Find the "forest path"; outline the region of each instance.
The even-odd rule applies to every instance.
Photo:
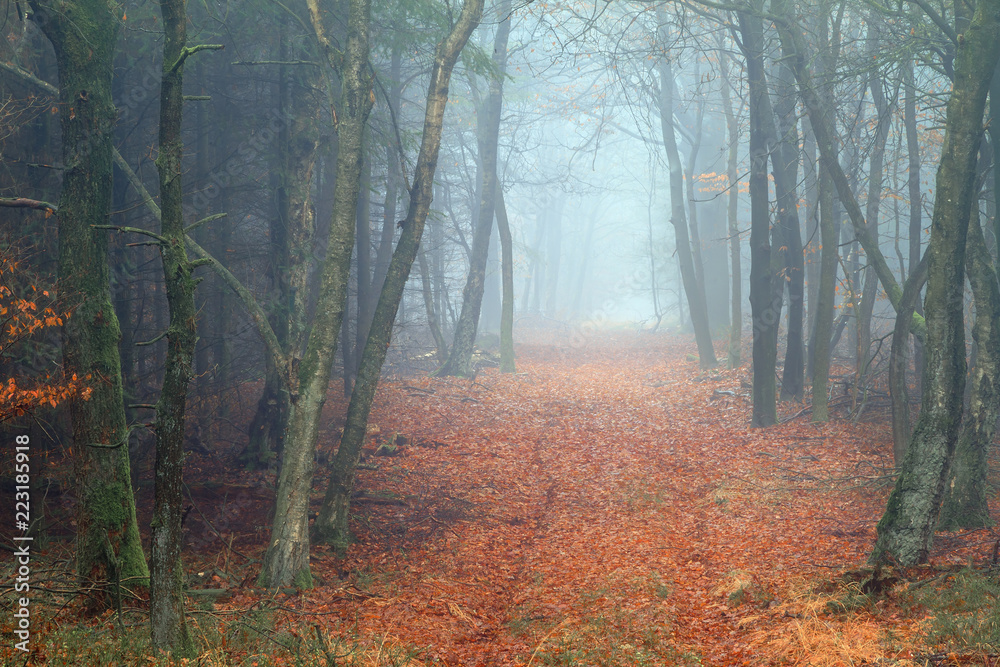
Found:
[[[419,647],[418,664],[477,665],[598,665],[771,664],[780,657],[803,659],[845,651],[853,657],[897,655],[897,648],[880,640],[882,626],[840,628],[836,620],[802,614],[826,603],[809,582],[832,578],[839,567],[863,564],[887,490],[873,482],[887,462],[891,439],[882,422],[812,426],[805,416],[766,430],[748,428],[747,369],[702,371],[686,355],[693,345],[681,337],[624,334],[592,340],[579,351],[543,345],[519,345],[518,374],[510,377],[488,368],[475,379],[425,378],[386,381],[371,420],[378,428],[370,446],[396,432],[409,438],[401,456],[369,458],[379,469],[360,471],[359,488],[370,496],[356,502],[354,526],[358,540],[344,563],[321,547],[314,548],[314,565],[324,584],[289,603],[338,634],[354,633],[377,646],[383,664],[390,648]],[[370,493],[404,498],[404,504],[373,503]]]

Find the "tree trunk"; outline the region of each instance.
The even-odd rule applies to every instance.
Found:
[[[727,128],[728,151],[727,162],[727,184],[728,190],[727,217],[731,262],[731,324],[727,358],[728,368],[737,368],[741,362],[742,322],[742,277],[741,246],[738,225],[738,205],[739,201],[738,174],[739,124],[733,109],[731,98],[731,85],[729,77],[729,60],[724,51],[719,50],[722,69],[722,98]]]
[[[161,394],[156,406],[156,460],[153,517],[151,525],[150,590],[150,614],[153,650],[170,652],[177,656],[193,656],[194,649],[184,618],[184,572],[181,560],[182,535],[181,531],[183,471],[186,397],[192,374],[197,335],[197,314],[194,295],[196,282],[192,276],[193,266],[187,258],[182,184],[183,162],[182,122],[183,108],[183,72],[186,58],[200,47],[187,48],[185,0],[161,0],[160,5],[165,34],[160,99],[159,149],[156,161],[160,190],[161,228],[159,245],[170,318],[166,336],[168,341]]]
[[[1000,411],[1000,394],[996,385],[1000,377],[1000,288],[997,281],[997,275],[980,226],[978,207],[973,205],[973,214],[969,222],[967,262],[968,274],[975,301],[975,316],[972,335],[977,345],[977,355],[970,373],[971,388],[968,411],[963,421],[949,472],[938,526],[938,530],[974,529],[992,526],[987,499],[988,456]]]
[[[674,88],[675,82],[672,64],[666,49],[670,42],[668,20],[665,7],[657,4],[656,11],[660,48],[665,50],[660,55],[658,66],[659,74],[661,131],[666,151],[669,171],[671,210],[671,221],[675,234],[677,253],[681,277],[695,334],[701,369],[711,368],[717,365],[708,322],[706,295],[697,280],[685,213],[683,175],[681,162],[677,146],[673,121],[674,107]]]
[[[447,345],[439,324],[439,313],[435,310],[434,297],[429,270],[427,264],[426,253],[422,248],[418,254],[418,261],[421,279],[422,291],[428,323],[435,345],[438,361],[443,363],[447,360],[448,352]]]
[[[833,121],[827,114],[826,109],[831,105],[824,103],[815,87],[805,59],[806,48],[803,43],[800,28],[794,21],[795,14],[790,8],[787,0],[773,0],[771,8],[785,55],[785,60],[794,72],[816,141],[821,160],[836,188],[840,201],[844,206],[851,221],[855,236],[865,251],[870,264],[878,277],[892,306],[898,312],[902,290],[875,241],[868,232],[863,215],[845,174],[837,159]],[[926,325],[923,318],[915,313],[913,317],[912,331],[919,339],[925,335]]]
[[[342,63],[341,75],[342,87],[338,117],[338,159],[330,238],[323,268],[315,318],[309,335],[305,353],[298,366],[291,398],[291,408],[277,490],[272,530],[261,573],[260,581],[271,588],[293,584],[302,588],[312,587],[309,565],[308,507],[321,411],[325,403],[338,335],[342,324],[350,265],[363,154],[362,136],[373,99],[369,63],[370,0],[349,0],[346,43],[342,54],[335,51],[326,34],[317,0],[307,0],[315,33],[330,66]]]
[[[332,543],[343,553],[349,543],[348,513],[350,496],[353,489],[357,465],[364,440],[370,409],[378,384],[381,368],[389,345],[394,321],[412,265],[417,254],[421,237],[432,199],[434,174],[440,147],[444,114],[448,99],[448,88],[452,70],[472,31],[478,23],[482,13],[483,0],[467,0],[450,34],[437,45],[427,100],[423,135],[412,187],[408,211],[401,236],[391,260],[362,357],[357,381],[348,409],[344,430],[330,476],[324,500],[315,524],[318,537]]]
[[[98,0],[36,0],[31,3],[39,25],[54,47],[59,73],[59,103],[64,169],[59,206],[59,276],[66,308],[74,313],[63,325],[63,351],[65,375],[84,378],[91,390],[89,401],[78,397],[69,404],[77,455],[74,468],[77,485],[77,571],[81,584],[108,593],[108,581],[132,586],[148,584],[148,572],[137,526],[128,455],[128,434],[123,405],[118,341],[121,333],[109,292],[108,231],[94,226],[107,224],[112,193],[112,132],[116,116],[111,96],[113,54],[119,22],[116,4]],[[117,586],[109,591],[116,600],[120,597]]]
[[[395,140],[395,135],[386,143],[386,160],[387,167],[383,225],[376,255],[370,296],[373,310],[382,288],[392,253],[396,224],[397,199],[401,177],[401,148]],[[403,39],[394,41],[390,58],[390,81],[388,97],[390,120],[398,119],[402,92],[401,73]]]
[[[895,321],[890,351],[889,374],[889,390],[891,402],[894,465],[901,468],[911,435],[909,395],[907,384],[907,375],[909,338],[912,313],[919,299],[920,292],[926,280],[927,261],[926,257],[913,266],[904,287],[900,310]]]
[[[267,319],[286,356],[299,360],[306,332],[309,290],[309,277],[313,262],[316,228],[312,189],[320,139],[318,121],[320,106],[313,91],[320,86],[312,67],[292,66],[291,73],[280,71],[278,89],[279,113],[283,121],[279,127],[276,194],[277,209],[270,225],[268,271],[275,302]],[[290,411],[290,389],[284,367],[278,368],[269,359],[266,367],[265,386],[249,429],[249,442],[242,458],[249,468],[268,468],[283,450]]]
[[[500,244],[501,242],[502,301],[500,329],[500,371],[506,373],[516,373],[513,336],[514,289],[513,280],[513,243],[507,213],[502,185],[498,179],[497,186],[497,204],[496,215]]]
[[[812,385],[812,422],[824,422],[828,420],[828,386],[831,346],[831,335],[833,326],[838,250],[835,225],[833,217],[833,186],[825,176],[826,167],[821,163],[818,169],[820,249],[821,254],[819,284],[815,309],[814,324],[811,348],[813,362]]]
[[[953,91],[947,105],[946,130],[936,182],[925,304],[927,323],[922,409],[899,476],[877,530],[878,536],[870,560],[879,563],[891,557],[903,567],[927,561],[961,417],[966,368],[963,311],[964,273],[967,231],[975,195],[976,158],[982,134],[986,95],[1000,52],[1000,4],[982,0],[970,25],[958,47]]]
[[[479,148],[481,178],[480,183],[481,196],[477,223],[474,231],[469,273],[464,291],[462,308],[456,327],[449,359],[439,371],[440,375],[468,376],[472,374],[471,362],[485,286],[485,278],[490,240],[494,223],[497,182],[497,155],[500,123],[503,104],[503,83],[505,75],[507,56],[507,47],[510,30],[510,0],[504,0],[498,7],[498,24],[494,41],[493,58],[497,71],[496,76],[490,79],[488,96],[477,116],[481,124]]]
[[[780,399],[785,400],[801,400],[803,396],[804,368],[803,313],[804,307],[804,265],[798,208],[799,200],[797,188],[800,154],[795,105],[796,99],[793,73],[783,63],[779,68],[776,96],[774,108],[778,131],[776,150],[772,151],[772,166],[775,173],[775,186],[779,233],[779,256],[784,275],[776,278],[787,286],[789,297],[786,352],[781,384]]]
[[[891,111],[883,90],[883,78],[878,70],[874,69],[869,73],[868,82],[877,119],[875,135],[869,158],[868,188],[865,219],[868,231],[877,245],[879,236],[878,224],[884,177],[884,157],[891,119]],[[869,362],[869,350],[871,343],[871,323],[878,288],[877,277],[872,267],[865,267],[858,318],[857,358],[854,391],[860,391]],[[878,19],[873,15],[869,21],[869,44],[867,50],[873,61],[879,40]]]
[[[768,134],[765,124],[772,122],[763,69],[763,32],[761,19],[740,11],[738,18],[746,57],[750,121],[750,164],[749,187],[751,202],[751,233],[750,242],[751,256],[750,299],[753,323],[752,359],[753,363],[753,392],[752,426],[764,427],[776,424],[776,355],[777,330],[780,320],[781,292],[772,288],[772,261],[767,171],[768,149]]]
[[[819,186],[817,176],[817,167],[815,141],[807,119],[803,119],[803,187],[807,203],[806,208],[806,232],[807,242],[805,246],[804,254],[807,289],[807,321],[805,333],[809,341],[809,345],[806,356],[806,376],[811,379],[813,375],[814,353],[813,347],[814,333],[820,282],[821,262],[821,235],[819,227]]]

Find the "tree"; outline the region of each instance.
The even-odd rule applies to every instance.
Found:
[[[410,195],[410,203],[400,239],[392,256],[362,355],[357,381],[349,403],[346,421],[336,458],[333,463],[323,503],[316,521],[317,533],[342,551],[349,545],[348,510],[357,467],[367,428],[368,419],[386,352],[390,343],[393,325],[406,282],[418,251],[421,238],[432,200],[434,175],[441,143],[442,128],[451,74],[457,60],[482,14],[483,0],[467,0],[449,33],[436,47],[427,99],[423,134]]]
[[[924,304],[927,321],[922,409],[898,477],[877,530],[878,536],[869,561],[876,563],[892,558],[902,566],[924,562],[928,557],[961,418],[966,371],[963,306],[967,233],[975,196],[976,161],[982,136],[986,96],[1000,53],[1000,4],[983,0],[978,2],[974,17],[958,45],[955,62],[953,90],[947,106],[946,133],[937,175],[929,254],[927,291]]]
[[[478,218],[474,231],[468,278],[464,289],[461,313],[457,322],[449,359],[439,371],[442,375],[468,376],[472,374],[471,362],[485,286],[487,262],[498,197],[497,155],[503,98],[503,83],[506,70],[507,50],[511,21],[510,0],[504,0],[497,5],[497,31],[494,39],[493,62],[496,70],[490,81],[488,94],[477,114],[479,124],[479,158],[481,169],[481,195]]]
[[[369,67],[370,0],[349,0],[346,43],[342,54],[338,54],[329,38],[317,0],[307,0],[311,23],[330,69],[339,64],[342,87],[337,116],[338,148],[336,180],[329,247],[323,266],[315,319],[309,332],[305,353],[292,378],[291,407],[278,483],[273,525],[260,579],[270,587],[294,585],[310,588],[308,510],[320,416],[326,398],[338,334],[342,324],[355,226],[363,155],[362,140],[365,125],[374,100]]]
[[[111,96],[112,62],[118,27],[117,4],[103,0],[33,0],[36,20],[55,50],[59,74],[59,104],[64,172],[58,210],[60,250],[59,259],[60,289],[73,316],[63,323],[64,372],[87,380],[92,391],[88,401],[78,397],[69,403],[74,439],[79,452],[75,462],[77,486],[77,571],[82,583],[98,585],[106,594],[109,582],[146,584],[149,575],[136,522],[127,444],[129,432],[125,419],[118,348],[119,326],[110,297],[106,223],[110,210],[112,183],[112,132],[116,115]],[[120,592],[117,586],[109,591],[118,600]]]
[[[763,32],[760,18],[747,12],[738,12],[738,19],[746,57],[749,94],[750,134],[751,259],[750,298],[753,322],[753,413],[751,422],[753,426],[766,427],[776,423],[776,382],[777,330],[780,320],[781,292],[772,287],[772,255],[770,237],[770,217],[768,201],[767,164],[769,150],[768,137],[773,134],[773,117],[767,93],[763,64]],[[764,124],[772,124],[772,131],[768,132]]]
[[[661,52],[658,58],[659,88],[659,108],[662,138],[666,150],[670,181],[671,221],[675,234],[677,253],[683,285],[692,319],[701,368],[710,368],[717,365],[709,327],[704,285],[697,280],[685,211],[684,200],[683,172],[676,141],[673,117],[674,113],[673,99],[675,82],[672,62],[667,51],[670,41],[668,19],[664,5],[656,5],[656,18],[658,25],[657,38]]]
[[[170,651],[179,656],[194,654],[184,617],[184,570],[181,562],[183,497],[182,493],[186,403],[188,388],[192,376],[197,333],[196,322],[194,264],[187,257],[183,209],[182,160],[183,71],[186,58],[200,50],[222,46],[187,47],[187,15],[184,0],[161,0],[160,5],[165,33],[160,101],[159,151],[156,161],[160,187],[161,231],[157,240],[162,262],[170,319],[166,335],[168,341],[162,390],[156,408],[156,464],[150,564],[150,613],[153,649]]]

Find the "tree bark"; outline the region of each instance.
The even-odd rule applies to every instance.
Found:
[[[786,347],[780,394],[781,400],[802,400],[805,358],[803,334],[804,296],[804,265],[800,224],[798,213],[799,198],[797,188],[800,154],[795,105],[796,101],[794,77],[787,65],[780,64],[774,109],[778,132],[776,149],[770,153],[774,173],[778,222],[779,255],[782,272],[777,278],[780,282],[777,290],[787,285],[789,300],[787,320]]]
[[[356,385],[349,404],[345,425],[336,457],[333,463],[323,503],[316,521],[317,538],[330,542],[342,553],[350,542],[348,523],[349,503],[372,402],[377,388],[382,365],[390,343],[393,325],[407,279],[419,249],[420,240],[430,208],[433,192],[433,179],[440,147],[444,114],[448,99],[448,89],[452,70],[471,33],[482,16],[483,0],[466,0],[459,17],[448,36],[439,43],[436,49],[427,100],[423,134],[412,186],[408,211],[400,238],[391,260],[362,357]]]
[[[77,487],[77,572],[81,583],[89,588],[95,584],[106,595],[109,582],[148,585],[148,571],[137,527],[128,453],[128,432],[123,405],[118,341],[121,332],[109,294],[108,231],[95,226],[107,224],[112,193],[112,132],[116,116],[111,95],[113,54],[119,22],[115,4],[100,0],[34,0],[32,4],[37,22],[54,47],[59,73],[59,105],[64,171],[58,210],[60,283],[67,309],[74,313],[63,325],[63,353],[65,374],[85,379],[91,390],[90,400],[74,399],[69,406],[77,452],[74,464]],[[116,586],[109,591],[118,600],[120,592]]]
[[[907,384],[907,375],[909,338],[912,313],[919,299],[921,289],[926,281],[927,263],[926,258],[913,267],[904,286],[900,310],[895,321],[890,351],[889,374],[889,389],[891,404],[894,462],[897,468],[901,467],[911,435],[909,395]]]
[[[936,182],[936,195],[932,222],[925,310],[927,318],[926,359],[924,370],[922,408],[898,478],[877,529],[878,535],[870,561],[877,563],[891,558],[905,566],[927,561],[962,414],[966,370],[963,307],[964,274],[967,232],[975,195],[976,158],[982,135],[986,96],[1000,52],[1000,4],[982,0],[957,50],[953,90],[947,106],[946,130]]]
[[[938,526],[939,530],[974,529],[992,526],[987,499],[988,456],[1000,411],[1000,394],[996,385],[1000,377],[1000,284],[980,226],[978,206],[974,205],[968,235],[967,270],[975,301],[975,316],[972,335],[977,345],[977,354],[969,376],[971,387],[968,409],[963,421],[948,475]]]

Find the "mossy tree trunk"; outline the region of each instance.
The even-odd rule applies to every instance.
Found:
[[[966,367],[963,312],[966,248],[966,239],[975,191],[976,160],[982,135],[986,96],[1000,52],[1000,4],[990,0],[981,0],[957,50],[953,90],[947,106],[946,132],[937,173],[928,266],[928,281],[925,302],[927,329],[921,412],[899,474],[877,529],[878,536],[870,560],[877,563],[892,558],[903,566],[927,561],[962,414]]]
[[[489,92],[477,115],[479,122],[480,192],[479,215],[474,232],[468,277],[463,294],[463,301],[448,360],[438,372],[443,375],[468,376],[472,374],[471,362],[484,292],[490,241],[494,224],[498,183],[497,174],[497,161],[500,124],[503,105],[503,83],[506,69],[508,40],[511,22],[510,0],[502,0],[497,6],[497,31],[494,39],[493,60],[496,71],[489,81]]]
[[[70,408],[76,450],[75,471],[77,483],[77,571],[82,584],[106,592],[108,582],[115,581],[132,587],[148,583],[148,571],[137,527],[127,445],[128,434],[123,403],[118,342],[121,334],[109,292],[108,231],[94,226],[107,225],[112,193],[112,132],[116,116],[112,100],[112,59],[119,21],[116,4],[102,0],[36,0],[32,2],[38,24],[55,49],[60,81],[59,101],[64,169],[58,216],[60,290],[72,314],[63,327],[65,373],[84,378],[92,391],[89,400],[73,399]]]
[[[295,585],[304,588],[312,586],[309,558],[308,506],[314,468],[314,459],[321,412],[325,403],[338,335],[342,325],[352,251],[363,156],[362,145],[363,132],[374,99],[369,64],[370,0],[349,0],[345,47],[339,54],[328,37],[317,0],[307,0],[312,24],[328,66],[340,65],[341,92],[337,124],[338,142],[337,170],[329,245],[323,266],[315,318],[309,333],[304,355],[298,367],[291,393],[291,406],[276,496],[276,503],[269,545],[265,554],[260,580],[269,587]]]
[[[153,517],[151,527],[151,555],[150,614],[153,650],[169,651],[178,656],[191,656],[194,649],[184,619],[184,573],[181,561],[182,534],[181,522],[186,398],[192,374],[197,336],[194,267],[187,257],[183,211],[182,164],[183,71],[187,56],[205,47],[187,47],[185,0],[161,0],[160,5],[165,34],[160,99],[159,142],[156,164],[159,177],[161,221],[159,245],[170,319],[166,334],[167,342],[163,384],[157,405],[155,423],[156,455]]]
[[[977,355],[969,377],[971,387],[968,410],[964,418],[949,472],[938,526],[938,530],[976,529],[992,525],[987,500],[987,486],[988,456],[1000,410],[1000,394],[997,389],[997,383],[1000,378],[1000,290],[995,269],[980,226],[978,206],[974,205],[968,233],[967,270],[975,301],[975,316],[972,335],[977,345]]]
[[[390,344],[393,325],[406,282],[419,249],[420,240],[432,200],[434,174],[441,142],[442,128],[452,70],[471,33],[479,22],[484,0],[466,0],[459,17],[448,35],[436,47],[427,100],[423,134],[410,195],[409,206],[402,233],[391,260],[362,355],[357,381],[349,405],[344,429],[336,457],[333,463],[323,503],[316,521],[317,537],[333,544],[342,552],[350,542],[348,523],[349,502],[372,403],[387,350]]]

